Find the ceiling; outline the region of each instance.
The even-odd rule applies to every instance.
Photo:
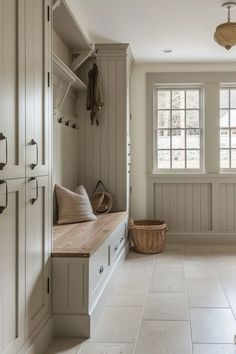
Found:
[[[94,43],[130,43],[133,54],[136,62],[156,62],[199,61],[204,62],[211,61],[236,61],[236,46],[229,51],[218,45],[214,40],[213,36],[216,26],[221,23],[226,21],[226,10],[222,9],[221,5],[223,1],[219,0],[105,0],[67,0],[67,1],[79,23]],[[236,22],[236,9],[231,12],[231,20]],[[162,51],[165,49],[171,49],[173,53],[167,54]]]

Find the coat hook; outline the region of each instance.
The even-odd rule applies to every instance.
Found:
[[[61,117],[59,118],[58,119],[58,123],[62,123],[62,117]]]
[[[69,126],[70,120],[69,120],[64,123],[66,124],[64,125]]]

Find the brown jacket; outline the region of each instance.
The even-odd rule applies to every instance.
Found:
[[[102,106],[104,105],[103,101],[101,85],[101,78],[100,78],[97,65],[94,62],[93,67],[89,72],[88,75],[89,80],[87,93],[87,97],[86,106],[87,110],[91,110],[91,115],[90,113],[91,121],[92,126],[94,122],[94,118],[96,120],[96,124],[99,125],[99,123],[101,115]]]

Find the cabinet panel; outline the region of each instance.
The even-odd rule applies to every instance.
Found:
[[[6,208],[0,214],[0,278],[1,288],[5,290],[0,292],[0,352],[6,354],[15,354],[24,341],[25,337],[25,247],[25,179],[15,179],[13,180],[1,180],[0,187],[0,206],[4,206],[7,204]]]
[[[0,114],[0,178],[5,179],[11,178],[24,177],[25,173],[25,107],[24,69],[25,50],[24,33],[24,8],[25,0],[0,0],[0,65]]]
[[[50,269],[50,257],[51,247],[50,243],[51,235],[50,218],[51,210],[49,198],[50,194],[49,185],[49,176],[44,177],[32,178],[27,178],[26,193],[26,218],[27,222],[26,229],[26,287],[27,293],[26,297],[27,311],[27,335],[29,335],[49,311],[49,304],[48,281]]]
[[[26,166],[27,176],[32,176],[47,175],[49,172],[50,150],[49,146],[50,136],[51,88],[50,78],[51,54],[51,30],[49,18],[50,14],[48,8],[50,0],[26,0],[26,79]]]

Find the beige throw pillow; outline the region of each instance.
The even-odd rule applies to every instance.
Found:
[[[58,224],[77,223],[75,222],[91,221],[96,219],[96,217],[93,213],[92,207],[86,191],[84,186],[79,186],[75,193],[59,185],[55,185],[55,190],[58,208]]]

